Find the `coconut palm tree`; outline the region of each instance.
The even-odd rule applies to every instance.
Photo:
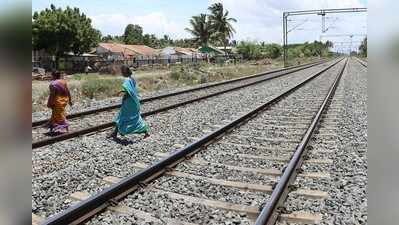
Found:
[[[224,45],[225,53],[226,51],[226,47],[228,43],[230,38],[232,38],[234,33],[235,33],[235,30],[232,25],[231,22],[236,22],[238,21],[234,18],[229,17],[229,12],[228,10],[224,10],[223,5],[220,3],[215,3],[208,7],[208,11],[209,9],[211,13],[209,16],[209,20],[211,21],[212,25],[212,29],[215,33],[214,34],[215,39]]]
[[[211,23],[206,14],[201,14],[197,16],[193,16],[190,20],[190,22],[191,28],[185,28],[185,30],[191,33],[194,37],[194,42],[199,45],[202,46],[207,45],[209,41],[212,32],[211,29]]]

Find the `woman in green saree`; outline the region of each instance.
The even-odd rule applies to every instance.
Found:
[[[134,133],[145,133],[144,138],[149,137],[149,129],[140,114],[140,102],[136,86],[136,82],[132,76],[132,72],[127,65],[121,65],[121,71],[122,75],[127,78],[124,81],[122,86],[123,90],[118,93],[123,93],[122,105],[118,114],[114,121],[116,125],[114,131],[111,135],[111,137],[116,138],[118,133],[124,136],[124,135]]]

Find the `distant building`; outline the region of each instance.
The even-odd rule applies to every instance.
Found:
[[[96,49],[96,54],[101,56],[105,59],[110,60],[118,60],[145,59],[150,59],[155,57],[159,54],[157,50],[147,46],[143,45],[128,45],[116,43],[99,43],[99,45]]]
[[[98,55],[89,53],[77,54],[72,53],[74,52],[69,52],[64,55],[70,59],[70,60],[75,61],[85,61],[94,60],[99,57]]]
[[[198,49],[198,51],[212,57],[212,56],[225,55],[225,52],[221,50],[216,47],[208,45],[209,46],[203,46]]]
[[[99,43],[98,47],[96,49],[96,54],[107,60],[119,60],[132,59],[136,54],[135,52],[127,48],[122,44],[116,43]]]
[[[232,54],[236,54],[237,53],[237,49],[231,46],[222,47],[224,46],[220,47],[215,47],[218,49],[224,52],[225,52],[230,55]]]
[[[185,58],[199,58],[201,55],[199,51],[193,48],[189,48],[173,47],[164,47],[160,52],[161,59],[162,58]]]
[[[121,45],[124,47],[130,50],[135,53],[134,57],[137,59],[149,59],[154,58],[159,54],[159,50],[149,47],[145,45]]]

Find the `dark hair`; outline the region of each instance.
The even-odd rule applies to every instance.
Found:
[[[61,77],[61,72],[56,70],[52,72],[52,77],[55,79],[60,79]]]
[[[121,68],[121,72],[123,76],[127,77],[131,75],[132,75],[132,71],[130,69],[127,65],[122,65]]]

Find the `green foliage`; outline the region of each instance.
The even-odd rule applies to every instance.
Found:
[[[173,70],[169,75],[170,78],[174,80],[179,80],[182,73],[182,72],[175,70]]]
[[[360,55],[363,57],[367,57],[367,37],[365,37],[361,43],[361,45],[359,47]]]
[[[210,39],[211,35],[213,31],[211,22],[206,14],[201,14],[197,16],[193,16],[190,20],[190,22],[191,28],[185,28],[185,30],[191,33],[194,37],[193,39],[195,43],[199,45],[199,46],[203,46],[207,45]]]
[[[143,34],[142,29],[139,25],[128,24],[125,30],[124,35],[118,36],[119,35],[114,36],[108,35],[102,37],[101,40],[103,42],[115,43],[134,44],[143,44],[148,46],[154,48],[160,49],[168,46],[185,47],[191,47],[195,46],[195,41],[192,39],[182,39],[172,40],[168,35],[164,35],[162,38],[158,38],[153,34]]]
[[[288,58],[307,57],[325,57],[331,55],[329,49],[331,46],[332,48],[332,42],[328,41],[324,43],[317,41],[312,42],[314,43],[310,43],[306,42],[302,44],[291,44],[287,46],[287,52]]]
[[[280,45],[272,43],[273,44],[268,44],[262,43],[260,44],[256,42],[244,41],[242,41],[237,45],[238,53],[242,55],[244,59],[254,60],[259,59],[266,58],[270,58],[274,59],[280,57],[282,53],[282,49]]]
[[[242,55],[244,59],[252,60],[255,59],[259,59],[262,57],[260,45],[259,45],[255,42],[243,41],[238,44],[237,49],[238,53]]]
[[[273,43],[271,44],[265,44],[262,46],[261,47],[262,56],[267,57],[265,58],[270,58],[274,59],[279,58],[282,54],[282,47],[280,45]]]
[[[228,43],[230,38],[232,38],[233,34],[235,33],[235,29],[233,27],[231,23],[233,22],[237,22],[238,21],[234,18],[229,17],[229,12],[228,10],[224,10],[222,3],[215,3],[208,7],[211,13],[209,16],[209,20],[211,21],[211,30],[216,33],[213,36],[214,40],[220,43],[224,45],[222,46],[227,46]]]
[[[42,11],[34,13],[32,19],[32,44],[34,49],[44,49],[51,54],[56,55],[57,58],[66,52],[72,51],[76,54],[80,54],[88,51],[97,46],[98,42],[100,41],[101,33],[92,27],[91,20],[77,8],[73,8],[68,7],[64,10],[51,5],[50,9],[47,8]]]
[[[268,58],[275,59],[281,57],[283,52],[283,48],[279,45],[274,43],[270,44],[261,43],[246,41],[242,41],[237,45],[238,53],[242,55],[244,59],[255,60],[259,59]],[[288,58],[309,57],[313,57],[317,56],[324,57],[331,56],[332,53],[328,50],[332,46],[332,42],[328,41],[326,43],[315,41],[312,43],[296,44],[292,44],[287,46],[287,52]]]
[[[125,29],[123,37],[123,40],[125,44],[143,44],[143,30],[141,26],[132,24],[128,24]]]
[[[123,36],[117,36],[119,35],[114,36],[110,35],[105,35],[107,36],[103,36],[101,39],[101,42],[112,43],[122,43],[120,44],[124,43],[123,38]]]
[[[176,66],[169,74],[169,78],[180,83],[183,83],[187,85],[193,85],[201,83],[205,83],[208,82],[209,75],[205,73],[202,72],[199,68],[187,66]]]
[[[82,74],[74,74],[72,77],[73,80],[82,80],[83,76]]]
[[[81,87],[82,91],[82,95],[91,99],[96,97],[107,96],[115,96],[117,92],[121,91],[122,80],[120,79],[89,79],[84,81],[83,82]]]
[[[184,29],[189,32],[193,36],[193,40],[197,46],[205,46],[210,43],[220,45],[227,46],[235,31],[231,23],[237,21],[236,19],[229,17],[229,11],[224,9],[222,3],[214,3],[207,9],[210,11],[210,15],[205,14],[201,14],[197,16],[193,16],[190,20],[190,28]]]

